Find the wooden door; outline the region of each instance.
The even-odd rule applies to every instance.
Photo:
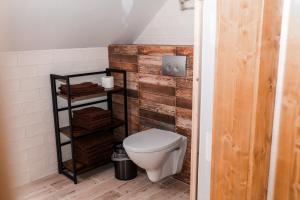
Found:
[[[211,199],[216,200],[222,199],[235,200],[255,200],[266,199],[270,154],[273,116],[278,59],[281,18],[282,0],[218,0],[218,20],[215,86],[214,112],[212,169],[211,184]]]
[[[279,148],[277,158],[277,165],[274,195],[273,193],[274,200],[300,200],[300,4],[299,0],[291,0],[290,14],[289,19],[289,27],[287,43],[284,86],[282,101],[279,142]]]

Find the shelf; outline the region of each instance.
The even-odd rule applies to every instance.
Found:
[[[93,75],[99,75],[103,74],[109,76],[113,73],[119,73],[123,75],[123,82],[126,83],[127,79],[126,70],[110,69],[109,68],[104,71],[100,71],[85,73],[64,75],[50,74],[51,84],[51,88],[53,107],[53,112],[54,118],[56,143],[58,166],[58,172],[64,175],[76,184],[78,183],[78,175],[86,172],[107,163],[111,162],[111,155],[102,157],[103,159],[96,160],[88,162],[84,164],[86,162],[80,162],[81,157],[76,157],[76,150],[81,147],[75,146],[76,142],[82,142],[90,136],[99,136],[99,140],[102,137],[116,137],[113,134],[115,129],[124,125],[125,131],[125,136],[128,136],[128,125],[127,110],[128,106],[125,100],[124,105],[124,120],[115,119],[113,118],[111,123],[96,130],[88,130],[81,128],[72,126],[72,116],[69,114],[69,120],[70,126],[61,128],[60,127],[59,111],[67,111],[72,114],[72,109],[90,106],[101,103],[107,102],[108,108],[113,111],[112,94],[117,93],[127,95],[127,86],[125,83],[123,87],[116,86],[112,89],[104,90],[100,90],[88,95],[74,96],[68,97],[68,95],[63,94],[57,89],[59,84],[70,84],[72,78],[92,76]],[[71,160],[63,162],[62,147],[71,144]],[[66,106],[59,108],[58,105],[58,98],[62,98],[64,100],[70,101]],[[68,141],[64,142],[61,141],[61,136],[62,134],[66,135],[69,139]],[[73,168],[73,161],[76,160],[76,168]],[[102,146],[99,146],[100,150],[106,148]],[[90,100],[86,102],[79,102],[83,100]],[[94,163],[90,165],[85,165],[88,163]],[[97,141],[94,138],[91,142]],[[108,135],[104,135],[106,131]],[[72,103],[77,102],[76,105]]]
[[[71,101],[74,102],[79,101],[86,100],[94,98],[102,97],[107,95],[107,93],[117,93],[125,90],[124,89],[124,88],[118,86],[114,86],[114,88],[112,89],[106,89],[102,92],[100,92],[93,94],[89,95],[85,95],[73,97],[71,97]],[[57,94],[58,96],[66,100],[68,100],[68,96],[64,94],[58,93]]]
[[[88,130],[78,127],[73,127],[73,134],[74,138],[77,138],[92,134],[96,134],[96,133],[108,131],[108,130],[117,128],[124,125],[124,121],[122,120],[117,119],[113,119],[111,124],[103,127],[97,130]],[[70,126],[66,127],[60,128],[60,132],[67,136],[67,137],[71,138],[71,135]]]
[[[73,172],[73,169],[72,164],[73,166],[72,160],[68,160],[68,161],[63,162],[64,167],[68,170],[72,172]],[[84,169],[84,165],[78,162],[76,162],[76,170],[79,171]]]
[[[86,166],[78,162],[76,162],[76,168],[77,174],[81,174],[86,172],[92,169],[94,169],[103,165],[111,162],[111,161],[110,157],[109,159],[104,160],[101,162],[88,166]],[[72,160],[68,160],[68,161],[63,162],[63,164],[65,168],[66,169],[70,172],[73,173]]]

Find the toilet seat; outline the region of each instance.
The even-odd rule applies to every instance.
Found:
[[[182,137],[182,136],[172,132],[158,129],[148,129],[150,130],[143,131],[130,136],[124,140],[123,144],[125,148],[126,149],[133,152],[138,153],[149,153],[156,152],[167,149],[179,143]]]

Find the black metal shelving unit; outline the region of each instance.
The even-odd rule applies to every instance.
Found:
[[[122,70],[114,69],[107,69],[104,71],[67,75],[62,76],[62,75],[51,74],[50,76],[52,93],[53,109],[55,130],[58,165],[58,170],[59,174],[62,174],[71,179],[76,185],[78,181],[76,177],[80,174],[103,165],[103,164],[96,165],[87,167],[80,169],[82,166],[78,163],[76,163],[74,142],[88,135],[95,134],[101,134],[101,132],[110,132],[113,134],[115,128],[119,127],[124,126],[125,130],[125,137],[129,136],[128,135],[128,116],[127,93],[127,81],[126,71]],[[76,108],[84,107],[89,106],[96,104],[107,102],[108,109],[113,113],[113,109],[112,96],[115,93],[123,93],[124,97],[124,120],[114,119],[112,114],[112,121],[110,125],[105,127],[100,130],[93,131],[79,130],[75,130],[72,124],[72,110]],[[105,75],[109,76],[113,73],[119,73],[123,75],[123,87],[116,86],[112,89],[93,95],[78,97],[72,97],[70,86],[70,79],[80,77],[98,75]],[[63,111],[68,111],[69,123],[69,127],[60,127],[59,118],[59,112]],[[71,145],[71,150],[72,160],[65,162],[63,162],[62,153],[62,147],[66,145]],[[57,81],[63,82],[67,85],[68,91],[68,95],[64,95],[60,94],[57,90]],[[106,95],[106,99],[94,101],[92,102],[73,105],[73,102],[90,99],[98,97],[105,97]],[[58,108],[58,97],[63,98],[67,101],[67,107]],[[61,134],[63,134],[71,140],[61,143]],[[71,170],[66,167],[67,162],[71,165]]]

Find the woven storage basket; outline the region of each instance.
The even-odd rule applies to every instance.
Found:
[[[100,163],[104,163],[110,161],[110,158],[113,152],[113,147],[115,143],[115,141],[114,136],[110,133],[98,133],[100,134],[91,135],[76,141],[75,144],[75,156],[77,161],[84,164],[85,165],[91,165]]]

